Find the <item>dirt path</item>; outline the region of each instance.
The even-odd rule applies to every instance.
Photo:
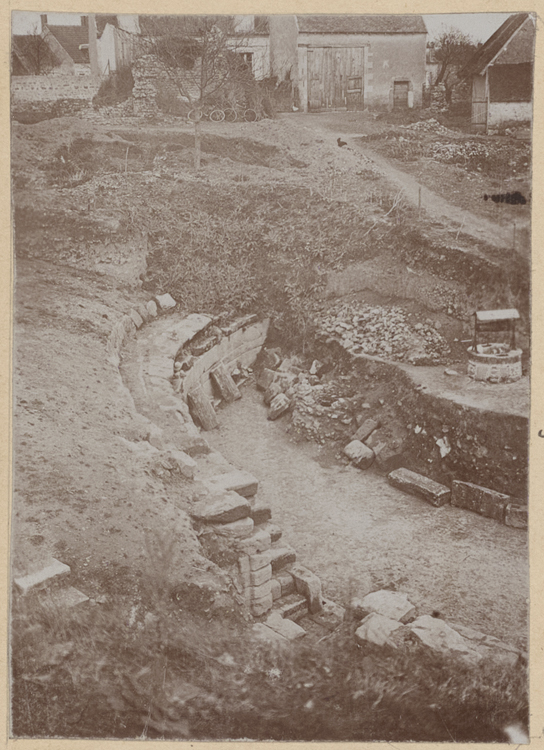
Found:
[[[434,508],[393,488],[380,476],[343,466],[322,448],[313,444],[293,445],[286,433],[286,421],[269,422],[259,394],[252,388],[246,387],[243,399],[220,412],[221,429],[205,434],[210,443],[234,464],[252,472],[260,481],[259,497],[272,506],[273,520],[282,527],[284,540],[296,549],[300,561],[313,569],[321,577],[326,594],[340,602],[352,595],[380,587],[392,587],[406,592],[422,614],[438,610],[447,618],[482,630],[524,647],[528,586],[526,534],[453,507]]]

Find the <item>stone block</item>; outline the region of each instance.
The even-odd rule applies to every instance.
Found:
[[[16,588],[20,593],[25,594],[35,590],[42,590],[64,578],[69,575],[71,571],[70,567],[54,558],[51,558],[42,568],[32,573],[14,579],[14,583]]]
[[[374,453],[371,448],[367,447],[365,444],[358,440],[352,440],[343,450],[344,454],[352,461],[354,465],[363,470],[368,469],[372,464],[374,460]]]
[[[270,549],[269,549],[260,553],[253,554],[249,556],[250,569],[254,571],[258,570],[271,564],[272,555]]]
[[[264,523],[270,520],[272,516],[272,512],[269,506],[260,505],[256,505],[251,508],[251,512],[250,514],[256,525]]]
[[[504,523],[508,526],[516,528],[526,529],[528,526],[528,507],[510,503],[505,506]]]
[[[242,539],[238,539],[235,543],[236,550],[242,553],[249,555],[260,553],[270,549],[271,545],[271,539],[270,535],[267,531],[259,529],[246,538]]]
[[[189,479],[193,479],[194,477],[197,465],[195,460],[184,451],[174,450],[167,452],[174,460],[177,467],[183,476]]]
[[[144,321],[139,313],[133,308],[128,312],[130,317],[134,323],[137,329],[139,329],[143,326],[144,322]]]
[[[227,473],[214,476],[206,480],[206,484],[214,491],[234,491],[244,497],[251,497],[258,491],[258,480],[248,472],[239,470],[235,470]]]
[[[248,517],[229,523],[223,524],[215,524],[210,527],[219,535],[234,539],[243,539],[251,536],[254,527],[252,519]]]
[[[451,505],[460,508],[467,509],[480,515],[494,519],[503,523],[505,515],[505,509],[510,501],[509,496],[481,486],[472,483],[454,480],[452,484],[451,501]]]
[[[257,321],[257,314],[250,314],[248,315],[237,319],[226,325],[221,327],[221,331],[222,331],[224,335],[229,336],[240,329],[250,325]]]
[[[209,443],[203,438],[199,436],[185,436],[185,435],[177,439],[177,442],[186,454],[192,457],[207,455],[210,451]]]
[[[283,386],[279,382],[275,381],[266,389],[263,398],[264,403],[268,406],[270,406],[273,400],[279,395],[283,393]]]
[[[451,491],[448,487],[440,484],[429,478],[404,468],[400,468],[391,472],[388,476],[388,480],[391,485],[408,493],[413,494],[425,500],[435,507],[439,507],[444,505],[450,501]]]
[[[270,536],[272,543],[278,542],[282,535],[282,531],[280,527],[276,524],[271,523],[267,522],[260,525],[260,529],[267,532]]]
[[[257,388],[262,391],[266,391],[271,386],[275,379],[277,375],[275,371],[268,368],[264,368],[259,374],[255,384]]]
[[[251,611],[254,616],[258,617],[263,615],[267,613],[272,608],[273,604],[272,594],[270,593],[262,598],[256,599],[252,599],[251,604]]]
[[[291,567],[289,571],[294,580],[297,593],[304,595],[308,603],[308,609],[311,614],[316,614],[321,611],[323,607],[322,600],[322,588],[320,579],[317,575],[299,563],[295,563]]]
[[[174,308],[177,304],[170,294],[166,293],[161,295],[156,295],[154,298],[158,308],[161,312],[165,312],[169,310]]]
[[[293,621],[289,619],[284,619],[277,611],[273,611],[268,617],[265,622],[266,625],[290,641],[298,640],[306,635],[306,632],[303,628]]]
[[[152,317],[146,305],[140,302],[135,309],[142,319],[144,323],[149,323]]]
[[[381,646],[386,645],[390,645],[396,648],[397,646],[390,636],[396,630],[404,626],[398,621],[391,619],[377,613],[372,613],[365,617],[355,633],[356,640],[361,643],[369,642]]]
[[[272,643],[287,643],[288,639],[263,623],[257,623],[252,626],[252,632],[255,637],[260,640]]]
[[[271,401],[270,406],[270,410],[268,416],[268,420],[275,420],[277,419],[289,411],[291,404],[290,400],[284,393],[280,393]]]
[[[228,491],[222,494],[202,499],[191,509],[190,514],[193,518],[199,519],[205,523],[218,524],[216,523],[227,524],[249,517],[250,511],[250,505],[248,501],[236,492]]]
[[[453,629],[445,621],[426,615],[418,618],[409,626],[410,630],[426,645],[434,651],[447,655],[456,655],[471,664],[478,664],[483,658],[481,654],[472,646],[470,641],[466,639]]]
[[[242,555],[237,562],[241,580],[244,587],[247,589],[251,586],[250,573],[249,557],[246,555]],[[249,593],[248,596],[249,599]]]
[[[281,596],[283,597],[288,596],[295,593],[296,590],[294,578],[287,572],[281,572],[277,574],[276,578],[280,584],[281,588]]]
[[[271,565],[267,565],[257,570],[251,570],[249,578],[250,578],[250,585],[253,587],[259,587],[263,584],[270,582],[272,575],[272,570]],[[270,588],[270,594],[271,592],[271,586]]]
[[[416,613],[416,609],[409,601],[406,595],[402,593],[388,590],[380,590],[366,595],[361,602],[362,608],[371,613],[376,613],[388,618],[404,623],[415,617]]]
[[[296,551],[290,547],[271,548],[271,562],[274,573],[289,564],[296,562]]]
[[[380,422],[370,418],[365,420],[352,437],[353,440],[357,440],[364,443],[368,439],[372,433],[380,427]]]
[[[273,349],[263,349],[261,354],[260,359],[264,367],[268,368],[272,370],[276,370],[280,366],[282,362],[282,358],[281,351],[278,347]]]
[[[282,590],[280,581],[276,578],[271,578],[271,590],[273,601],[278,600],[282,595]]]
[[[343,623],[345,615],[345,609],[341,606],[329,600],[322,599],[322,608],[321,612],[311,615],[312,621],[324,628],[332,632]]]

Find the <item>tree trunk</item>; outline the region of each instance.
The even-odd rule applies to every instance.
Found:
[[[201,122],[197,121],[194,125],[195,129],[195,142],[194,163],[195,171],[199,171],[201,166]]]

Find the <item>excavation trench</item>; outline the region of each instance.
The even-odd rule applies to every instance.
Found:
[[[318,574],[329,597],[340,602],[351,596],[379,588],[393,588],[405,592],[422,615],[438,610],[446,620],[473,627],[525,648],[528,583],[526,533],[451,506],[435,508],[390,486],[385,479],[377,474],[342,465],[328,447],[311,443],[295,444],[288,434],[288,417],[274,422],[268,421],[261,394],[252,386],[245,385],[242,399],[221,409],[219,429],[205,433],[207,442],[233,464],[254,474],[259,480],[259,497],[271,506],[274,521],[283,528],[283,539],[297,550],[298,559]]]

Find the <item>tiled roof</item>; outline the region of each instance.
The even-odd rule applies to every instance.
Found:
[[[301,33],[331,33],[354,34],[370,34],[374,33],[387,34],[417,33],[426,34],[427,30],[422,15],[402,15],[390,14],[388,15],[297,15],[298,26]]]
[[[74,63],[82,64],[89,63],[89,54],[88,49],[79,49],[80,45],[88,45],[89,41],[88,30],[87,26],[77,26],[73,25],[59,26],[46,24],[48,29],[62,46],[70,56]]]
[[[529,17],[529,13],[518,13],[510,16],[476,52],[460,72],[460,76],[466,78],[471,76],[480,74],[495,57],[506,43],[510,40],[513,35]]]

